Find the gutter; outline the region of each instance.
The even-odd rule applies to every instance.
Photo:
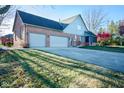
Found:
[[[48,29],[49,30],[53,30],[59,32],[63,32],[63,30],[59,30],[46,27],[40,26],[35,25],[31,24],[24,23],[25,25],[30,26],[41,28]]]

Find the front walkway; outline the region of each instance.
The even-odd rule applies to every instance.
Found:
[[[42,50],[53,53],[58,55],[62,55],[61,56],[70,58],[86,62],[93,64],[94,64],[105,67],[106,68],[112,69],[112,70],[124,72],[124,53],[107,52],[103,51],[95,50],[82,49],[78,48],[41,48],[41,50]]]

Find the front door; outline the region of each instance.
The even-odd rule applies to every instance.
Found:
[[[89,45],[89,36],[86,36],[85,39],[86,45]]]

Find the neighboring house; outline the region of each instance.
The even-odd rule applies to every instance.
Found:
[[[120,20],[119,23],[119,33],[120,35],[124,35],[124,20]]]
[[[0,45],[2,43],[1,38],[0,36]]]
[[[14,36],[14,46],[17,47],[29,47],[33,48],[38,47],[71,47],[76,46],[93,45],[96,41],[96,37],[92,32],[88,31],[88,30],[81,16],[82,15],[77,15],[66,19],[59,22],[58,22],[48,19],[34,15],[24,12],[17,10],[16,14],[13,28]]]
[[[13,34],[8,34],[1,37],[1,43],[4,45],[13,44]]]

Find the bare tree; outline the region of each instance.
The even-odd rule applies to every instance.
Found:
[[[86,11],[82,13],[83,15],[84,20],[88,29],[89,30],[95,33],[97,33],[97,32],[100,28],[106,21],[106,16],[107,16],[102,9],[88,9],[90,10],[86,10]]]
[[[12,17],[16,9],[16,6],[8,5],[3,5],[5,6],[0,5],[0,26],[2,24],[3,20],[8,19]]]
[[[3,20],[7,19],[11,19],[9,18],[14,16],[12,15],[14,15],[16,10],[19,9],[23,8],[21,6],[11,5],[0,5],[0,26],[2,24]],[[39,4],[38,6],[36,5],[30,5],[27,7],[34,9],[39,12],[40,12]],[[55,7],[51,5],[52,6],[48,6],[52,9],[55,9]],[[43,5],[45,6],[41,6],[45,8],[45,7],[49,7],[47,6]]]
[[[1,35],[5,34],[6,31],[9,30],[11,31],[11,23],[10,25],[11,21],[11,20],[14,16],[15,12],[17,8],[17,6],[13,5],[0,5],[0,36],[3,36]]]
[[[3,20],[7,15],[8,13],[7,12],[9,11],[10,7],[10,5],[6,5],[4,6],[0,5],[0,26],[2,24]]]

